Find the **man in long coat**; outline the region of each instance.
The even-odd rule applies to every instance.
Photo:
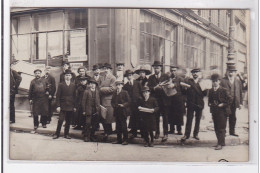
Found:
[[[193,118],[195,112],[195,124],[193,133],[193,137],[198,140],[199,140],[198,134],[199,132],[200,122],[202,114],[202,111],[204,107],[204,102],[203,97],[207,94],[207,90],[202,91],[202,90],[199,83],[199,75],[200,69],[196,68],[192,70],[191,69],[192,77],[192,78],[186,81],[190,86],[187,90],[187,118],[186,122],[185,133],[184,137],[182,137],[182,142],[183,142],[190,137],[191,130]]]
[[[19,73],[18,73],[14,70],[10,68],[10,123],[15,123],[15,108],[14,104],[15,100],[15,95],[17,94],[19,85],[20,85],[22,78]]]
[[[222,87],[227,89],[232,98],[231,100],[232,100],[230,105],[231,113],[229,116],[229,134],[235,136],[239,136],[235,133],[236,117],[236,110],[237,108],[241,109],[242,103],[243,102],[242,95],[242,88],[241,83],[236,77],[236,70],[235,66],[228,66],[227,72],[227,76],[222,79],[220,84]]]
[[[155,139],[157,139],[159,138],[160,130],[159,123],[160,125],[160,116],[164,117],[163,118],[163,135],[164,133],[163,141],[167,140],[168,136],[168,117],[166,113],[165,115],[165,106],[167,107],[166,103],[168,103],[166,95],[163,90],[159,85],[159,84],[168,80],[169,76],[163,73],[162,72],[162,65],[160,61],[154,61],[154,64],[152,65],[155,71],[155,74],[151,75],[148,80],[148,87],[150,88],[151,92],[151,96],[155,97],[157,100],[159,106],[159,110],[156,116],[156,130]]]
[[[46,128],[47,119],[48,109],[48,98],[47,83],[45,79],[41,78],[41,73],[43,72],[39,69],[35,69],[37,70],[34,70],[35,78],[31,82],[29,90],[29,101],[33,106],[33,113],[34,127],[35,131],[37,129],[39,124],[38,115],[41,115],[41,119],[43,127],[44,128]]]
[[[133,76],[134,72],[130,70],[126,70],[125,75],[124,75],[127,79],[128,80],[126,84],[124,85],[123,89],[128,92],[129,95],[131,99],[131,101],[129,106],[130,110],[129,108],[130,119],[129,126],[132,130],[132,134],[131,138],[137,137],[137,131],[139,128],[139,123],[140,119],[138,114],[137,103],[138,99],[142,96],[142,87],[140,82],[136,80],[133,79]]]
[[[50,69],[52,68],[47,66],[45,69],[45,74],[42,78],[46,80],[47,84],[47,92],[49,96],[48,97],[48,108],[47,123],[48,125],[51,121],[52,115],[53,114],[52,107],[52,101],[54,97],[56,90],[56,85],[55,78],[51,75],[50,74]]]
[[[100,90],[101,100],[101,105],[105,107],[107,110],[107,112],[106,119],[103,119],[102,122],[105,133],[105,140],[107,139],[108,135],[112,133],[112,123],[115,122],[113,110],[111,103],[113,93],[115,90],[115,83],[116,79],[114,75],[112,75],[111,70],[112,69],[111,64],[105,63],[102,68],[103,69],[105,73],[103,78],[101,78]]]

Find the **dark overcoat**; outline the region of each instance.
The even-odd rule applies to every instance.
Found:
[[[22,78],[16,71],[11,69],[10,72],[10,95],[13,96],[18,92],[18,88],[22,80]]]
[[[140,78],[135,79],[140,82],[142,86],[143,87],[148,85],[148,78],[147,77],[143,78],[139,77]]]
[[[97,113],[92,111],[94,110],[92,108],[94,100],[92,96],[92,91],[90,89],[86,89],[88,90],[85,90],[83,95],[82,102],[82,111],[87,113],[85,114],[88,116],[89,116],[95,113]],[[96,87],[95,96],[95,104],[96,110],[98,114],[99,116],[100,114],[100,94],[98,89]]]
[[[141,120],[141,129],[145,131],[155,131],[156,129],[156,122],[155,115],[159,109],[158,103],[156,99],[155,98],[150,96],[146,102],[144,99],[145,98],[140,98],[138,102],[138,106],[140,106],[146,108],[154,109],[155,110],[154,113],[148,113],[139,111],[139,113]]]
[[[76,86],[72,81],[69,86],[64,82],[60,83],[59,83],[56,95],[56,101],[57,107],[61,107],[61,110],[64,111],[73,111],[74,108],[76,108]]]
[[[47,89],[49,93],[49,95],[54,96],[56,91],[56,85],[55,78],[49,74],[48,74],[47,78],[46,76],[41,77],[46,80],[47,84]]]
[[[36,78],[31,81],[29,91],[29,100],[32,100],[33,102],[33,113],[34,115],[38,115],[47,116],[48,112],[48,95],[46,94],[47,88],[47,83],[45,79],[41,78],[38,79]]]
[[[242,104],[243,103],[242,90],[241,82],[236,78],[234,80],[234,87],[235,91],[234,96],[234,103],[236,108],[239,108],[240,104]],[[224,77],[221,81],[220,86],[222,86],[222,87],[227,89],[227,90],[231,95],[231,84],[228,78],[229,77]]]
[[[117,96],[117,91],[114,91],[111,102],[112,106],[114,109],[114,117],[119,118],[121,118],[126,119],[127,115],[127,109],[130,104],[131,99],[130,98],[127,91],[126,91],[122,89],[120,93]],[[124,107],[121,107],[117,105],[120,104],[124,105]]]

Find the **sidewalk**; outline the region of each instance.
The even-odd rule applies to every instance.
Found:
[[[203,115],[201,120],[199,136],[200,140],[193,139],[191,135],[190,139],[186,140],[185,145],[209,146],[212,146],[218,143],[216,137],[214,130],[213,122],[212,122],[208,107],[203,110]],[[237,118],[236,133],[240,136],[238,137],[230,136],[227,132],[226,134],[226,145],[233,145],[248,144],[248,137],[249,139],[248,132],[248,109],[244,108],[240,110],[237,110]],[[33,130],[33,118],[28,116],[31,114],[28,112],[16,111],[16,124],[10,124],[10,131],[18,131],[30,133],[34,133]],[[35,133],[47,135],[51,137],[55,132],[57,126],[58,116],[53,116],[51,123],[47,125],[45,129],[41,126],[37,129]],[[162,120],[161,118],[160,125],[161,134],[159,139],[155,140],[154,144],[163,144],[165,145],[180,144],[180,142],[182,135],[169,134],[167,142],[163,143],[161,141],[163,129],[162,131]],[[83,139],[83,137],[81,134],[81,130],[74,130],[72,127],[70,130],[70,135],[72,138]],[[129,139],[129,143],[138,144],[144,144],[144,140],[138,134],[138,137],[133,139]],[[111,142],[116,140],[116,134],[109,135],[109,137],[107,142]],[[100,127],[100,131],[95,134],[100,138],[102,137],[101,133],[103,133],[102,124]],[[61,137],[63,137],[64,126],[61,131]],[[185,130],[185,124],[182,128],[183,134]],[[113,131],[115,128],[115,123],[113,123]],[[186,124],[186,117],[184,117],[184,121]],[[193,126],[195,122],[193,118]],[[228,133],[228,124],[227,126],[227,131]],[[193,131],[191,134],[192,135]]]

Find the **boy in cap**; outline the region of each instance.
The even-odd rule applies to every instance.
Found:
[[[111,103],[113,108],[114,108],[114,116],[116,119],[116,125],[117,137],[117,141],[113,142],[113,144],[118,144],[127,145],[128,143],[128,139],[127,122],[127,115],[126,108],[129,106],[130,98],[127,92],[128,91],[123,90],[123,81],[116,81],[116,90],[113,94]],[[122,133],[123,135],[123,141],[122,138]]]
[[[62,125],[64,120],[65,120],[64,138],[68,139],[72,139],[71,138],[69,135],[69,131],[70,127],[71,119],[73,115],[73,112],[76,112],[76,87],[75,83],[71,81],[72,75],[72,74],[71,70],[68,69],[64,71],[65,77],[65,81],[61,83],[59,83],[58,88],[56,95],[57,112],[60,113],[58,122],[56,132],[53,138],[54,139],[55,139],[59,138]]]
[[[212,89],[209,90],[208,103],[213,118],[214,126],[215,131],[218,142],[216,147],[215,150],[221,150],[223,145],[224,147],[225,145],[225,139],[226,127],[227,117],[230,113],[230,110],[229,105],[232,98],[226,89],[220,86],[220,77],[218,74],[214,74],[211,76],[212,84]]]
[[[137,131],[139,127],[139,119],[137,106],[137,102],[140,97],[141,97],[142,93],[141,91],[142,87],[139,81],[134,80],[133,77],[134,72],[130,70],[126,70],[124,77],[126,77],[128,81],[127,82],[123,87],[124,90],[127,91],[131,99],[131,101],[129,107],[130,118],[129,127],[131,128],[132,134],[131,138],[137,137]]]
[[[84,76],[82,76],[77,80],[79,80],[79,84],[77,86],[76,93],[77,99],[76,97],[77,111],[77,115],[75,119],[76,127],[74,129],[80,130],[80,128],[81,130],[84,122],[84,120],[82,108],[82,101],[83,95],[85,91],[87,88],[87,83],[88,78]]]
[[[92,141],[96,141],[95,136],[94,138],[96,128],[98,124],[100,119],[100,114],[99,116],[100,110],[100,98],[99,91],[97,88],[98,83],[92,78],[88,81],[90,88],[86,89],[84,92],[82,100],[82,108],[83,116],[85,117],[85,121],[83,129],[84,139],[85,142]]]
[[[46,128],[48,109],[48,98],[47,85],[46,80],[44,80],[41,76],[42,71],[39,69],[35,69],[37,70],[34,70],[35,79],[32,80],[30,85],[29,92],[29,101],[33,106],[33,114],[34,126],[34,130],[36,130],[38,128],[39,124],[38,116],[41,115],[41,121],[43,128]]]

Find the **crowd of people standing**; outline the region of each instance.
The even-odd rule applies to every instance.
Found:
[[[34,129],[36,130],[41,122],[43,128],[47,128],[47,124],[51,123],[51,119],[53,114],[52,107],[52,102],[56,96],[56,110],[59,115],[57,126],[53,139],[59,138],[61,129],[65,120],[64,137],[70,140],[69,131],[71,126],[82,131],[84,142],[97,141],[95,132],[99,130],[101,123],[104,130],[103,139],[105,142],[112,133],[117,133],[117,140],[112,144],[118,144],[127,145],[130,138],[136,138],[139,133],[145,142],[145,147],[152,147],[154,144],[154,139],[158,139],[160,135],[160,117],[162,117],[163,131],[162,143],[168,140],[168,134],[184,135],[181,139],[183,144],[191,135],[193,119],[195,115],[195,123],[193,133],[193,138],[200,141],[199,134],[200,122],[205,104],[203,99],[207,94],[210,109],[218,142],[215,149],[220,150],[225,144],[226,124],[229,119],[229,135],[238,136],[235,131],[236,121],[236,109],[241,108],[242,102],[242,88],[241,81],[237,78],[235,66],[228,66],[226,76],[223,78],[218,74],[211,75],[212,87],[206,89],[201,87],[200,68],[195,68],[190,71],[192,76],[178,75],[179,66],[171,66],[169,72],[165,73],[162,72],[163,64],[159,61],[154,61],[152,66],[154,74],[148,69],[143,66],[134,71],[130,70],[124,70],[124,63],[117,63],[118,70],[114,76],[112,73],[112,66],[108,63],[94,65],[91,73],[87,73],[86,68],[83,66],[78,68],[78,77],[71,71],[68,63],[64,64],[57,90],[55,80],[50,74],[50,67],[46,67],[43,77],[40,69],[34,70],[35,78],[31,82],[29,92],[29,101],[32,106]],[[183,131],[184,119],[185,114],[187,116],[185,127],[185,131]],[[116,128],[113,132],[112,123],[116,123]],[[20,85],[12,84],[15,89]],[[11,70],[12,76],[17,74]],[[127,125],[127,117],[131,117]],[[17,83],[22,80],[18,78]],[[40,114],[40,121],[38,118]]]

